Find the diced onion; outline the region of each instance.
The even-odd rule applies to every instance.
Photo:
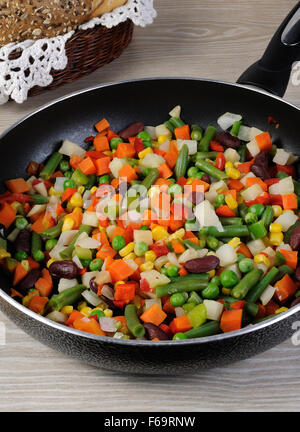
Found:
[[[83,298],[89,303],[95,307],[99,305],[101,303],[101,299],[97,296],[97,294],[90,290],[87,290],[82,293]]]
[[[180,317],[185,315],[184,309],[181,307],[175,307],[175,311],[176,317]]]
[[[64,182],[68,179],[65,177],[57,177],[55,181],[54,188],[57,192],[62,193],[64,192]]]
[[[97,217],[97,216],[96,212],[93,212],[87,211],[83,213],[83,215],[82,224],[87,225],[94,227],[98,227],[99,221]]]
[[[234,163],[239,161],[240,160],[240,156],[238,152],[234,149],[230,148],[227,148],[224,153],[225,159],[226,157],[226,161],[230,161]]]
[[[186,146],[187,144],[189,156],[197,153],[197,141],[195,140],[186,140],[178,139],[177,141],[178,147],[179,152],[185,144]]]
[[[277,149],[276,153],[273,159],[273,162],[277,164],[284,165],[286,165],[288,161],[290,154],[283,149]]]
[[[157,138],[156,131],[155,127],[151,126],[145,126],[144,130],[150,135],[152,139],[156,140]]]
[[[254,256],[262,252],[266,247],[265,243],[260,239],[256,239],[258,240],[253,240],[247,243],[247,246],[252,254]]]
[[[242,118],[242,116],[238,114],[235,114],[227,112],[226,113],[219,117],[217,121],[218,125],[224,130],[226,130],[233,125],[236,121],[240,121]]]
[[[289,211],[282,213],[275,221],[274,219],[274,223],[278,223],[281,224],[282,228],[282,231],[285,232],[293,225],[295,224],[298,219],[298,216],[294,214]]]
[[[76,144],[68,140],[64,140],[61,147],[58,151],[61,153],[70,157],[75,156],[75,155],[80,157],[83,158],[85,157],[86,151],[82,148]]]
[[[32,208],[27,215],[27,217],[30,217],[36,214],[38,214],[44,212],[47,206],[46,204],[35,204]]]
[[[105,296],[106,297],[111,300],[114,300],[114,292],[113,288],[108,285],[104,285],[101,290],[101,295]]]
[[[263,292],[260,297],[261,302],[263,306],[264,306],[269,303],[269,302],[272,298],[274,295],[276,289],[273,286],[269,285],[268,285]]]
[[[256,199],[259,196],[263,194],[263,190],[262,189],[258,184],[254,184],[243,191],[241,193],[242,196],[245,201],[252,201]]]
[[[104,331],[109,332],[116,332],[117,328],[117,322],[114,318],[106,317],[100,317],[99,321],[101,329]]]
[[[118,174],[121,168],[125,165],[126,165],[126,161],[122,159],[118,158],[113,158],[109,165],[109,168],[114,177],[117,178],[119,177],[119,174]]]
[[[141,161],[140,163],[143,167],[148,168],[158,168],[161,164],[165,163],[165,159],[161,156],[156,154],[150,153],[152,154],[147,154]]]
[[[73,261],[77,266],[79,269],[83,269],[84,268],[80,260],[77,255],[75,255],[72,260],[73,260]]]
[[[171,141],[167,140],[161,144],[159,148],[161,150],[167,153],[169,150],[170,146],[170,142]]]
[[[146,279],[149,284],[150,288],[154,288],[159,285],[164,285],[169,283],[170,281],[170,279],[166,276],[162,274],[155,270],[149,270],[148,271],[140,272],[142,273],[140,275],[141,279]]]
[[[169,113],[170,117],[176,117],[180,118],[181,114],[181,106],[179,105],[175,106]]]
[[[41,182],[34,185],[33,188],[37,193],[45,197],[49,196],[48,195],[48,194],[47,190],[43,181],[41,181]]]
[[[255,139],[251,141],[246,145],[246,146],[252,157],[256,157],[260,152],[260,149]]]
[[[68,317],[67,315],[62,313],[58,311],[53,311],[47,315],[46,314],[46,318],[47,318],[55,322],[63,324],[67,321]]]
[[[59,293],[69,288],[71,288],[77,285],[78,283],[77,279],[70,279],[60,278],[58,286],[58,291]]]
[[[209,300],[205,299],[203,302],[204,306],[206,307],[207,319],[210,320],[219,321],[221,317],[223,311],[224,305],[221,303],[213,300]]]
[[[241,140],[247,142],[251,141],[251,128],[247,126],[241,125],[239,130],[238,137]]]
[[[63,231],[60,236],[58,240],[58,244],[65,246],[68,246],[72,241],[75,236],[78,232],[78,230],[66,230],[68,231]]]
[[[134,230],[134,241],[135,243],[140,242],[145,242],[148,246],[153,244],[153,238],[152,231],[148,230]]]
[[[224,244],[216,250],[216,256],[219,258],[221,267],[225,267],[235,263],[237,260],[237,254],[235,250],[232,246],[228,244]]]
[[[157,299],[146,299],[145,302],[145,310],[146,310],[153,305],[156,304],[160,307],[162,307],[161,299],[159,298],[155,298]]]

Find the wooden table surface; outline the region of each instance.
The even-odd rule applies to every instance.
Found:
[[[0,411],[144,411],[174,411],[178,410],[207,411],[240,411],[244,410],[271,411],[298,411],[300,402],[300,350],[290,340],[263,354],[242,362],[189,376],[161,377],[129,376],[97,369],[80,363],[55,352],[26,335],[0,313],[0,321],[6,325],[6,346],[0,346]],[[126,79],[154,76],[181,76],[204,77],[234,81],[246,67],[261,55],[268,41],[278,25],[295,3],[295,0],[156,0],[158,17],[152,27],[136,29],[133,42],[121,58],[91,75],[65,87],[34,97],[22,105],[10,103],[0,107],[0,132],[25,115],[51,100],[79,89],[98,84]],[[300,105],[299,87],[290,85],[285,99]]]

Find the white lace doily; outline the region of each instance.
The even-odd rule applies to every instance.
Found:
[[[50,75],[51,70],[63,70],[66,66],[68,62],[65,49],[65,45],[74,33],[74,30],[65,35],[52,38],[46,38],[35,41],[29,40],[18,43],[11,43],[0,48],[0,105],[6,103],[10,98],[14,100],[18,103],[22,103],[27,99],[28,91],[35,86],[45,87],[51,84],[54,78]],[[135,25],[144,27],[152,23],[156,16],[156,12],[153,5],[153,0],[129,0],[126,4],[99,18],[95,18],[86,23],[81,25],[78,29],[85,30],[92,28],[96,25],[101,25],[111,28],[128,19],[131,19]],[[18,52],[18,58],[10,59],[14,52]]]

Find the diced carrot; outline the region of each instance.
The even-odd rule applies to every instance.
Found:
[[[108,239],[105,232],[100,231],[100,241],[102,246],[110,246]]]
[[[30,189],[29,185],[26,182],[23,178],[15,178],[17,179],[13,179],[5,181],[5,183],[8,189],[13,193],[24,193],[29,191]]]
[[[43,314],[45,307],[48,302],[48,299],[44,297],[38,296],[40,295],[34,295],[30,300],[28,306],[29,309],[41,315]]]
[[[229,189],[233,190],[237,190],[235,191],[240,192],[243,188],[244,190],[244,186],[243,183],[242,183],[238,180],[234,179],[230,179],[230,182],[229,180],[228,185]]]
[[[135,149],[134,145],[122,142],[118,144],[116,152],[116,157],[121,159],[124,158],[131,158],[135,156]]]
[[[43,226],[44,230],[46,230],[54,226],[55,225],[55,221],[52,216],[50,212],[46,212],[43,218]]]
[[[175,308],[171,305],[170,301],[170,297],[169,296],[165,302],[164,301],[163,307],[163,311],[170,314],[175,314]]]
[[[184,267],[182,266],[179,270],[178,274],[180,275],[178,276],[186,276],[188,273]]]
[[[91,318],[83,317],[84,318],[75,319],[73,323],[73,327],[78,330],[98,335],[105,336],[105,332],[102,331],[99,324],[95,319]]]
[[[125,164],[119,171],[119,177],[126,180],[128,182],[130,182],[137,179],[138,178],[135,170],[129,165],[131,164]]]
[[[80,312],[76,310],[73,310],[70,315],[67,321],[66,320],[66,325],[73,325],[73,322],[77,319],[83,318],[86,316]]]
[[[44,225],[44,219],[45,213],[41,213],[36,221],[32,224],[30,228],[38,234],[45,230]]]
[[[170,215],[169,226],[172,231],[176,231],[181,228],[184,224],[184,220],[182,218],[180,219],[176,219],[173,214]]]
[[[146,323],[146,322],[151,323],[157,326],[158,326],[164,321],[167,316],[167,315],[158,304],[154,304],[148,308],[140,317],[141,320]]]
[[[78,189],[69,187],[65,189],[62,195],[62,199],[61,197],[62,203],[68,200],[73,196],[76,191],[77,193],[77,190]]]
[[[111,158],[107,156],[107,157],[96,159],[94,162],[96,169],[96,175],[99,176],[110,173],[110,170],[109,165],[111,160],[109,159]]]
[[[253,256],[250,250],[247,246],[246,244],[242,243],[241,243],[237,251],[237,253],[239,253],[245,255],[246,258],[253,258]]]
[[[216,210],[216,214],[221,217],[235,217],[235,212],[228,207],[228,205],[220,205]]]
[[[167,179],[171,177],[172,177],[173,173],[169,167],[165,162],[158,167],[160,175],[163,179]]]
[[[169,324],[170,330],[171,330],[173,334],[175,334],[179,332],[185,332],[193,328],[192,327],[192,326],[189,319],[187,315],[182,315],[182,316],[174,318],[172,322]]]
[[[189,125],[185,125],[177,128],[175,128],[174,133],[176,137],[176,139],[189,140],[190,140],[190,130]]]
[[[237,167],[240,172],[246,174],[250,172],[250,169],[254,162],[254,159],[250,160],[252,161],[242,163],[237,166],[239,167]]]
[[[278,303],[271,299],[265,306],[265,316],[273,315],[279,307]]]
[[[77,169],[79,164],[83,161],[83,158],[76,155],[75,155],[71,157],[69,162],[71,167],[76,170]]]
[[[166,152],[158,148],[153,148],[153,153],[159,155],[163,157],[165,156]]]
[[[282,279],[277,282],[274,286],[276,288],[274,296],[280,303],[282,303],[286,302],[289,298],[293,296],[297,290],[297,286],[296,285],[287,273]]]
[[[103,119],[99,121],[99,122],[95,124],[95,127],[98,132],[99,133],[100,133],[107,130],[110,126],[109,122],[104,118]]]
[[[246,187],[249,187],[255,184],[257,184],[261,187],[263,191],[267,192],[268,188],[268,187],[261,178],[257,177],[249,177],[247,178],[246,179]]]
[[[115,260],[113,264],[112,263],[109,269],[109,271],[113,282],[122,281],[126,280],[129,277],[134,273],[134,271],[126,262],[121,259],[118,260]]]
[[[236,301],[230,304],[230,308],[233,309],[243,309],[244,305],[245,305],[245,301],[243,300],[238,300],[240,301]]]
[[[178,254],[183,253],[185,251],[185,247],[182,244],[182,243],[175,239],[171,241],[172,246],[175,253]]]
[[[297,195],[294,193],[290,193],[282,195],[282,201],[284,210],[293,210],[298,208]]]
[[[17,297],[21,298],[21,300],[24,296],[16,290],[13,288],[10,289],[10,294],[12,298]]]
[[[86,175],[93,174],[97,173],[96,172],[96,169],[92,159],[89,157],[87,157],[81,161],[78,165],[78,169],[83,173]]]
[[[198,191],[207,192],[210,187],[210,185],[206,182],[200,179],[194,178],[193,179],[191,183],[192,189],[192,191]],[[202,189],[203,187],[203,191]]]
[[[107,137],[110,143],[111,139],[116,138],[120,137],[119,136],[117,133],[110,129],[108,129],[107,133]]]
[[[113,258],[117,253],[114,249],[109,246],[102,246],[98,251],[96,255],[96,257],[101,259],[104,260],[107,256],[111,256]]]
[[[116,286],[114,294],[114,299],[117,300],[124,301],[126,305],[127,304],[135,298],[135,292],[137,285],[136,283],[127,283],[123,284],[120,284]]]
[[[14,286],[18,285],[21,280],[26,276],[28,272],[27,271],[21,263],[18,263],[15,269],[14,273],[13,286]]]
[[[234,189],[230,189],[228,190],[223,190],[221,193],[225,195],[225,196],[227,195],[231,195],[236,201],[237,199],[237,191]]]
[[[237,330],[241,328],[243,311],[242,309],[238,309],[236,310],[225,310],[222,314],[220,322],[220,327],[223,332],[228,332]]]
[[[107,137],[100,134],[97,134],[95,138],[93,143],[96,150],[97,151],[102,152],[111,150],[110,149],[109,142]]]
[[[175,166],[177,161],[178,155],[179,154],[174,152],[168,151],[164,156],[164,160],[165,158],[166,162],[171,169],[173,169]]]
[[[14,210],[11,205],[6,202],[1,202],[0,205],[0,223],[6,227],[7,228],[9,228],[16,218],[16,214]]]
[[[35,284],[35,287],[39,292],[42,297],[48,297],[51,293],[52,289],[52,285],[48,280],[43,277],[42,277],[38,279]]]
[[[269,187],[273,185],[273,184],[277,184],[280,180],[280,178],[270,178],[272,179],[268,179],[264,180],[265,184]]]
[[[30,257],[28,257],[27,260],[29,264],[31,271],[32,269],[36,269],[40,268],[40,264],[32,258]]]
[[[257,141],[258,146],[261,151],[265,150],[269,150],[272,148],[272,144],[271,137],[269,133],[270,132],[263,132],[255,137],[256,143]]]
[[[298,258],[298,251],[291,251],[283,249],[281,249],[280,252],[285,258],[286,260],[286,265],[287,265],[293,269],[295,269],[297,268]]]

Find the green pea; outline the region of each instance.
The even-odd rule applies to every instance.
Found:
[[[202,249],[205,248],[206,244],[206,236],[202,234],[200,234],[199,237],[199,245]]]
[[[89,265],[90,272],[91,271],[100,271],[103,265],[103,260],[98,258],[95,258],[97,259],[92,260]]]
[[[225,203],[225,195],[223,194],[218,194],[216,198],[216,201],[215,201],[218,206],[224,205]]]
[[[90,259],[86,259],[82,258],[81,260],[80,258],[80,261],[83,266],[84,267],[89,268],[89,266],[91,262],[91,261]]]
[[[162,274],[166,276],[168,276],[168,272],[166,267],[162,267],[160,271],[161,273]]]
[[[124,237],[122,235],[118,235],[113,238],[112,245],[113,249],[117,250],[118,251],[125,247],[126,243]]]
[[[204,174],[205,173],[200,171],[193,177],[200,180],[201,180]]]
[[[168,179],[171,183],[172,184],[176,183],[176,180],[174,178],[170,178]]]
[[[170,185],[168,189],[169,194],[173,195],[177,194],[181,194],[182,192],[182,187],[178,184],[175,183],[175,184]]]
[[[146,225],[141,226],[139,229],[142,230],[147,230],[150,228]]]
[[[152,140],[151,136],[148,132],[144,131],[140,132],[137,136],[139,138],[143,140],[144,141],[150,141],[151,143],[151,138]]]
[[[218,239],[214,237],[210,236],[208,236],[206,240],[206,243],[209,248],[213,250],[216,250],[219,246],[220,243]]]
[[[35,252],[34,252],[33,256],[34,260],[38,262],[42,262],[45,258],[45,253],[44,255],[43,251],[39,250]]]
[[[145,147],[148,148],[152,148],[152,142],[150,141],[143,141]]]
[[[56,245],[58,241],[57,239],[50,239],[46,241],[45,246],[46,251],[51,251]]]
[[[245,216],[245,218],[244,218],[247,225],[250,225],[257,222],[258,221],[258,217],[255,213],[251,212],[248,212]]]
[[[110,183],[110,176],[108,175],[102,175],[104,176],[100,176],[98,179],[98,183],[101,184],[106,183]]]
[[[93,310],[89,316],[92,317],[90,316],[94,316],[96,315],[98,320],[98,322],[101,317],[105,317],[105,315],[103,311],[101,310],[94,310],[94,312]]]
[[[186,299],[184,295],[181,293],[174,293],[170,298],[170,302],[173,307],[179,307],[186,303]]]
[[[213,283],[219,286],[220,286],[221,282],[220,281],[220,277],[218,276],[214,276],[210,281],[210,283]]]
[[[63,172],[65,172],[69,170],[70,169],[70,165],[68,161],[64,160],[63,159],[60,163],[60,170]]]
[[[201,130],[198,130],[196,129],[192,131],[191,135],[191,139],[193,140],[200,141],[202,138],[202,134]]]
[[[123,140],[121,138],[115,137],[111,139],[110,144],[111,150],[116,150],[118,146],[119,143],[123,142]]]
[[[22,217],[17,217],[15,223],[16,228],[21,230],[25,228],[28,224],[28,222],[26,218]]]
[[[77,187],[77,185],[75,181],[71,179],[68,179],[67,181],[66,179],[63,185],[65,191],[68,188],[72,188],[76,189]]]
[[[207,299],[214,299],[218,296],[220,292],[219,287],[217,284],[210,282],[207,286],[202,292],[202,296]]]
[[[28,258],[28,254],[24,251],[20,251],[16,252],[14,257],[16,260],[21,262],[22,260],[26,260]]]
[[[67,179],[71,179],[73,173],[71,172],[73,171],[67,171],[65,172],[64,173],[64,177],[69,178]]]
[[[245,258],[247,257],[243,254],[239,253],[237,255],[238,259],[237,260],[238,263]]]
[[[167,269],[167,273],[169,277],[176,277],[178,274],[178,267],[175,265],[169,265]]]
[[[173,340],[183,340],[187,339],[187,336],[183,333],[177,333],[173,336]]]
[[[234,272],[231,270],[225,270],[221,273],[220,278],[221,284],[226,288],[230,288],[236,285],[239,281],[238,277],[235,272]]]
[[[142,256],[148,251],[148,247],[147,243],[143,242],[144,241],[140,241],[136,243],[134,249],[134,253],[138,256]]]
[[[238,265],[239,269],[242,273],[247,273],[254,269],[254,263],[252,259],[248,258],[245,258],[241,260]]]
[[[197,167],[190,167],[187,172],[188,177],[192,178],[196,176],[194,175],[197,175],[199,171]]]

